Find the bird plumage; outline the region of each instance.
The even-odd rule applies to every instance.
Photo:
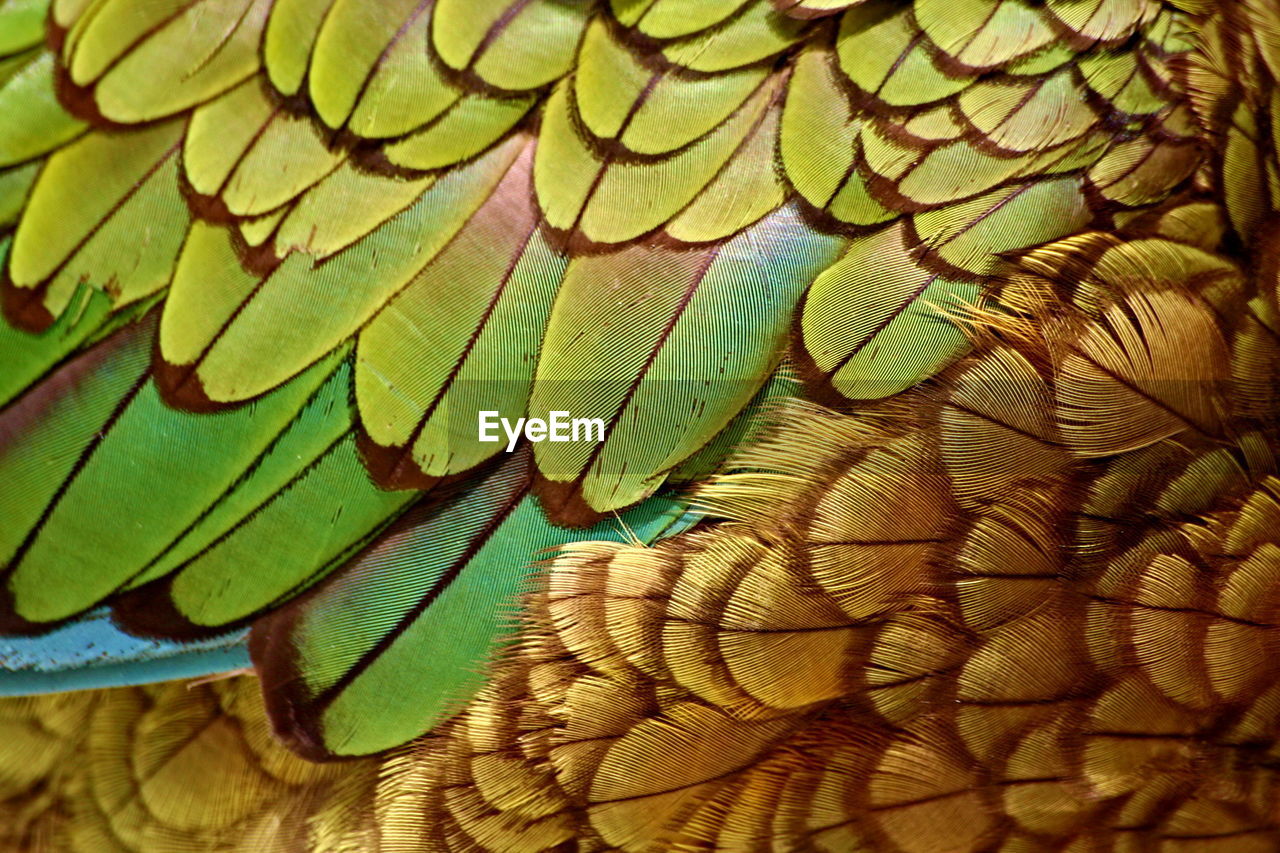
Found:
[[[0,751],[9,845],[53,849],[970,851],[1273,850],[1280,841],[1275,782],[1274,575],[1280,572],[1280,236],[1273,94],[1280,71],[1280,11],[1265,0],[916,0],[362,1],[352,0],[13,0],[0,6],[0,244],[6,324],[0,326],[0,628],[27,636],[104,617],[142,636],[247,649],[260,680],[137,686],[5,701],[14,744]],[[531,443],[510,454],[476,436],[478,410],[518,419],[566,411],[606,423],[605,440]],[[133,666],[102,672],[101,684],[149,680]],[[93,671],[50,645],[50,670]],[[320,766],[288,753],[269,732],[309,759],[379,755]]]

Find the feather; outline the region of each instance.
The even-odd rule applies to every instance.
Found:
[[[895,395],[937,372],[968,349],[963,328],[951,318],[980,297],[977,288],[961,282],[949,281],[918,266],[909,255],[902,223],[852,243],[847,254],[820,274],[806,294],[800,326],[800,338],[818,373],[828,377],[839,394],[851,399],[871,399]],[[872,263],[886,263],[892,278],[876,271]]]
[[[123,3],[99,3],[75,21],[65,36],[61,57],[71,84],[81,90],[92,90],[93,110],[109,121],[125,123],[145,122],[163,118],[209,100],[254,73],[260,65],[256,45],[269,5],[265,0],[234,0],[228,3],[197,2],[192,3],[167,1],[138,7]]]
[[[156,293],[167,284],[189,219],[176,183],[180,122],[162,122],[124,139],[96,132],[85,136],[49,157],[34,185],[8,255],[6,289],[11,288],[9,314],[35,330],[46,328],[65,309],[80,282],[87,281],[109,294],[117,307]],[[96,193],[85,199],[82,186],[92,175],[97,177]],[[141,241],[124,237],[141,232],[149,237]]]
[[[689,2],[682,0],[650,0],[642,3],[615,3],[613,11],[620,23],[637,29],[646,35],[658,39],[674,38],[705,30],[723,22],[740,11],[747,0],[731,0],[725,3],[700,0]]]
[[[1071,450],[1078,455],[1098,456],[1137,449],[1187,430],[1212,438],[1222,435],[1222,405],[1214,386],[1225,379],[1227,371],[1226,348],[1205,308],[1179,294],[1163,292],[1150,295],[1134,294],[1125,303],[1131,314],[1122,313],[1119,307],[1109,310],[1104,320],[1085,330],[1071,347],[1071,352],[1063,359],[1057,385],[1064,438]]]
[[[629,504],[652,493],[662,482],[662,475],[700,449],[748,403],[779,361],[789,314],[807,280],[828,263],[837,240],[794,230],[795,212],[784,208],[721,247],[690,250],[636,247],[611,255],[581,257],[570,264],[548,321],[529,408],[532,415],[546,418],[554,411],[572,412],[576,417],[601,419],[605,426],[603,442],[539,443],[535,448],[540,494],[553,518],[580,525],[598,513]],[[594,364],[597,380],[586,383],[579,365]],[[626,320],[620,324],[614,310],[625,292]],[[744,313],[731,323],[724,322],[731,304]],[[773,266],[760,266],[761,258],[774,258]]]
[[[714,130],[664,158],[651,163],[620,161],[608,155],[600,159],[574,125],[578,108],[571,88],[558,86],[547,104],[541,141],[536,154],[534,174],[539,203],[550,226],[567,231],[576,231],[592,242],[615,243],[631,240],[659,227],[692,201],[725,165],[762,120],[776,84],[763,83],[748,100]]]
[[[255,610],[255,595],[276,596],[261,589],[273,581],[287,591],[307,577],[289,574],[328,552],[330,558],[347,546],[341,530],[361,537],[406,499],[370,490],[361,502],[360,492],[333,488],[343,480],[322,480],[343,470],[336,451],[346,446],[349,460],[360,466],[349,437],[342,443],[350,421],[341,390],[349,380],[349,369],[330,360],[256,405],[210,418],[167,409],[145,371],[121,395],[91,443],[48,497],[36,492],[28,497],[38,518],[11,557],[6,574],[11,618],[26,622],[59,621],[82,612],[116,591],[158,580],[180,565],[185,568],[173,591],[185,620],[215,628],[241,617],[223,612],[216,617],[191,608],[209,607],[199,579],[229,560],[236,565],[235,551],[273,528],[272,515],[317,488],[325,489],[343,514],[342,525],[316,541],[316,552],[293,550],[294,557],[274,562],[275,575],[240,576],[251,586],[220,591]],[[137,520],[135,525],[117,526],[102,501],[111,500]],[[97,559],[65,549],[69,540],[96,551],[109,542],[109,558]],[[92,576],[81,571],[84,560],[96,563]],[[71,410],[77,409],[75,395],[63,393]],[[20,408],[8,417],[21,430]],[[219,453],[193,464],[211,446]],[[279,501],[272,502],[273,492],[287,489]],[[241,519],[250,512],[256,514],[246,525]],[[307,422],[300,427],[290,423],[299,417]]]
[[[468,70],[492,87],[508,90],[531,89],[548,85],[570,70],[590,5],[576,0],[567,3],[532,4],[500,0],[487,0],[479,7],[464,0],[439,0],[433,12],[431,43],[446,65],[457,70]]]
[[[82,618],[48,634],[37,637],[7,637],[0,639],[0,656],[4,669],[0,677],[0,695],[15,696],[82,690],[192,678],[246,668],[250,665],[245,632],[236,632],[202,641],[187,643],[136,637],[122,631],[110,622],[109,611],[103,609],[90,612]]]
[[[427,478],[445,477],[476,466],[502,451],[503,441],[486,446],[478,441],[476,412],[491,411],[514,421],[524,414],[532,384],[539,345],[565,265],[539,232],[532,202],[530,168],[532,153],[527,148],[476,214],[410,284],[386,304],[359,334],[355,386],[362,424],[374,445],[366,447],[366,456],[384,455],[379,475],[384,482],[409,482],[406,471],[415,469]]]
[[[1276,581],[1280,519],[1276,249],[1277,16],[1264,0],[387,0],[7,0],[0,11],[0,622],[1,692],[125,685],[0,702],[0,847],[64,850],[529,850],[919,851],[1275,848]],[[489,413],[526,426],[565,415],[604,427],[589,439],[484,441],[478,420]],[[135,682],[243,666],[246,631],[255,678],[158,687]]]
[[[508,625],[508,610],[526,583],[527,560],[578,535],[609,539],[620,535],[620,526],[644,542],[679,531],[687,522],[672,519],[678,504],[656,498],[615,521],[605,521],[583,535],[551,526],[528,497],[528,452],[513,457],[471,491],[441,506],[423,505],[405,515],[331,583],[255,627],[251,649],[265,681],[267,702],[278,709],[278,718],[298,721],[280,733],[294,740],[296,749],[311,758],[372,753],[399,744],[450,715],[475,688],[480,667]],[[398,683],[406,666],[412,666],[424,676],[411,687]]]
[[[0,60],[0,110],[9,115],[24,115],[24,122],[5,122],[0,128],[0,163],[7,167],[18,164],[54,150],[79,136],[85,129],[85,123],[73,117],[56,99],[53,78],[56,57],[49,51],[34,49]]]
[[[192,191],[224,209],[226,216],[249,217],[272,211],[289,202],[335,170],[343,160],[340,153],[329,151],[306,119],[290,115],[269,100],[262,79],[256,75],[194,111],[184,137],[182,154],[183,174]],[[286,173],[280,175],[279,163],[286,158],[290,164]]]
[[[347,235],[310,231],[308,250],[288,252],[279,265],[257,280],[229,311],[230,319],[182,339],[201,342],[195,358],[174,358],[171,364],[180,365],[168,393],[181,400],[184,394],[215,402],[236,401],[259,395],[302,370],[360,328],[386,300],[404,288],[418,271],[451,239],[497,185],[517,152],[518,139],[471,167],[433,183],[401,209],[385,205],[366,233]],[[322,195],[338,176],[316,187],[317,198],[310,208],[305,199],[280,226],[280,240],[287,251],[297,245],[287,236],[306,227],[331,201]],[[324,296],[335,292],[343,294],[340,310]],[[292,319],[293,335],[279,323],[287,313]],[[173,287],[195,286],[178,279]]]

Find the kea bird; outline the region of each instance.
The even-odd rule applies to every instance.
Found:
[[[1250,0],[0,0],[0,850],[141,853],[217,851],[892,853],[1267,853],[1280,848],[1280,1]]]

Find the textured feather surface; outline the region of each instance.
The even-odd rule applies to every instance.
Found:
[[[532,600],[520,641],[467,712],[400,761],[380,787],[387,837],[420,837],[422,849],[547,850],[572,839],[587,849],[851,850],[1124,849],[1178,849],[1191,839],[1215,838],[1205,849],[1269,849],[1277,838],[1268,758],[1275,747],[1272,601],[1280,501],[1274,453],[1249,450],[1254,441],[1274,442],[1274,407],[1264,435],[1249,434],[1221,393],[1246,320],[1198,326],[1194,312],[1236,303],[1253,288],[1236,270],[1196,281],[1197,249],[1155,238],[1124,245],[1130,265],[1100,263],[1071,240],[1039,250],[1072,274],[1045,279],[1033,256],[1001,293],[1004,311],[974,314],[976,350],[944,372],[945,392],[910,391],[877,417],[849,416],[798,402],[762,441],[735,460],[743,470],[716,478],[699,495],[719,525],[646,548],[598,543],[567,547]],[[1112,441],[1107,428],[1073,433],[1082,401],[1068,389],[1086,346],[1106,335],[1138,405],[1119,402],[1105,381],[1090,383],[1117,428],[1153,429],[1155,442]],[[1166,398],[1188,399],[1191,387],[1216,420],[1189,419]],[[1174,276],[1161,275],[1163,251],[1182,258]],[[1145,356],[1140,365],[1124,354],[1130,333]],[[1189,336],[1167,350],[1159,338],[1175,328]],[[1173,386],[1164,398],[1150,394],[1153,381]]]
[[[46,637],[6,637],[0,641],[0,662],[6,670],[0,688],[6,695],[28,695],[192,678],[247,668],[250,664],[246,632],[234,632],[202,641],[180,642],[132,636],[112,624],[108,610],[96,610]]]
[[[1239,358],[1257,313],[1276,310],[1275,284],[1153,230],[1129,238],[1089,232],[1034,251],[969,320],[975,346],[928,386],[854,415],[796,400],[697,497],[713,523],[653,544],[595,541],[565,545],[530,594],[519,634],[467,709],[409,747],[378,760],[318,769],[265,742],[266,719],[247,678],[194,689],[164,686],[0,703],[22,765],[4,777],[10,844],[88,850],[110,837],[120,849],[336,849],[505,851],[718,849],[727,851],[1268,850],[1276,846],[1276,590],[1280,575],[1280,480],[1276,475],[1276,409],[1219,374]],[[1092,382],[1105,407],[1062,390],[1105,353],[1138,402],[1127,402],[1105,381]],[[1072,432],[1083,411],[1107,413],[1161,438],[1113,447],[1109,429]],[[1159,340],[1173,329],[1200,330],[1182,343],[1207,348],[1201,357],[1174,358]],[[197,773],[219,784],[163,789],[163,781]],[[348,584],[370,578],[380,557],[374,548]],[[1230,319],[1199,327],[1199,310]],[[1262,308],[1228,314],[1246,300]]]
[[[175,684],[125,690],[70,693],[5,701],[2,719],[9,737],[3,787],[4,799],[0,844],[11,850],[188,851],[222,850],[301,850],[316,846],[308,836],[310,826],[336,849],[368,849],[373,836],[331,827],[330,813],[340,814],[371,796],[377,769],[373,764],[316,765],[282,750],[272,735],[253,679],[237,679],[197,687]],[[75,801],[51,799],[32,787],[42,777]]]
[[[546,822],[527,842],[554,846],[589,823],[603,846],[747,846],[777,836],[842,850],[860,838],[903,847],[925,825],[932,843],[995,847],[1017,820],[992,817],[1007,778],[981,763],[1014,747],[979,708],[1008,705],[1009,731],[1038,715],[1023,707],[1087,694],[1077,674],[1121,658],[1180,708],[1242,702],[1253,681],[1152,649],[1195,628],[1125,615],[1122,630],[1144,634],[1124,655],[1109,646],[1080,589],[1125,607],[1201,612],[1216,548],[1201,530],[1271,471],[1280,308],[1276,306],[1275,10],[1262,0],[1213,5],[1195,0],[613,0],[164,0],[9,0],[0,6],[0,481],[0,627],[45,632],[106,605],[129,631],[178,639],[218,636],[257,622],[257,658],[276,728],[313,757],[377,750],[418,734],[464,702],[538,548],[598,538],[614,512],[650,513],[668,484],[703,480],[760,420],[785,357],[810,395],[841,412],[794,421],[706,498],[735,523],[651,549],[582,545],[535,604],[516,655],[455,731],[498,724],[527,690],[536,706],[509,731],[548,732],[589,711],[564,743],[529,733],[536,797],[445,736],[449,788],[427,821],[442,843],[500,845],[534,813]],[[604,441],[537,444],[517,462],[473,433],[481,409],[513,417],[600,417]],[[457,623],[458,647],[380,723],[373,709]],[[996,674],[1030,666],[1038,643],[1067,663],[1009,687]],[[1128,827],[1152,826],[1170,815],[1133,797],[1113,810]],[[834,763],[792,780],[788,763],[810,751]],[[654,755],[671,754],[680,784],[663,786]],[[921,707],[956,700],[955,720],[920,717]],[[811,805],[831,813],[800,830],[786,822]],[[1213,643],[1246,643],[1234,626],[1213,631]],[[841,778],[866,779],[851,801]]]
[[[439,506],[421,507],[406,514],[374,545],[314,595],[295,602],[255,626],[252,647],[256,666],[285,688],[271,697],[280,717],[296,720],[279,732],[311,756],[366,754],[394,747],[441,722],[460,707],[482,681],[484,664],[513,618],[513,610],[532,570],[530,560],[576,537],[651,542],[690,525],[679,502],[655,497],[629,512],[584,531],[567,530],[550,524],[529,495],[529,454],[521,452],[465,494]]]

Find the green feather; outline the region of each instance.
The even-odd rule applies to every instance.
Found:
[[[927,40],[921,39],[910,7],[874,0],[860,5],[843,16],[837,40],[837,51],[841,68],[855,86],[896,107],[913,106],[934,103],[964,90],[972,81],[972,77],[946,75],[935,63]]]
[[[294,95],[298,93],[305,79],[315,41],[332,0],[275,0],[263,36],[263,61],[272,84],[284,95]]]
[[[6,520],[0,527],[0,564],[9,564],[64,481],[71,475],[82,453],[104,427],[124,396],[143,378],[150,354],[150,334],[155,326],[153,317],[95,346],[79,358],[55,371],[46,386],[41,386],[0,411],[0,480],[8,485],[0,492],[0,516]],[[13,344],[11,335],[24,333],[8,330],[5,343]]]
[[[79,86],[92,86],[95,105],[106,118],[118,122],[144,122],[166,117],[197,105],[243,81],[257,70],[259,30],[271,0],[223,0],[198,2],[159,0],[155,2],[103,4],[77,22],[63,48],[71,78]]]
[[[0,165],[21,163],[53,150],[73,140],[85,130],[85,123],[71,116],[57,100],[53,81],[54,55],[46,50],[33,50],[27,53],[0,62],[0,116],[22,116],[22,121],[0,121]]]
[[[903,226],[897,225],[853,241],[848,252],[819,276],[806,296],[801,327],[804,347],[817,366],[840,394],[851,399],[874,399],[897,394],[936,373],[968,350],[968,341],[960,325],[950,316],[980,298],[977,285],[948,280],[916,265],[905,246]]]
[[[405,461],[431,478],[465,471],[501,451],[505,442],[490,444],[478,441],[478,412],[486,410],[514,420],[524,414],[546,320],[567,261],[548,244],[531,201],[531,149],[526,149],[488,200],[441,253],[360,332],[355,390],[366,432],[377,445],[398,448],[384,476],[395,483]]]
[[[33,161],[26,164],[0,170],[0,230],[5,230],[19,219],[28,193],[35,180],[41,165],[41,161]]]
[[[854,164],[854,142],[857,138],[858,126],[849,107],[843,104],[838,79],[831,66],[832,56],[828,51],[810,48],[797,58],[788,87],[781,126],[780,153],[789,179],[804,198],[817,207],[826,206]]]
[[[200,628],[218,630],[247,621],[287,602],[346,561],[415,498],[415,492],[380,490],[370,479],[357,452],[354,435],[347,435],[334,443],[261,506],[179,570],[173,577],[162,581],[152,596],[145,587],[138,589],[139,601],[124,614],[127,625],[131,617],[162,628],[167,627],[156,616],[156,598],[167,597],[177,618]],[[245,572],[245,565],[256,565],[255,571]]]
[[[288,424],[320,382],[332,371],[332,364],[317,368],[251,406],[213,414],[191,414],[168,408],[153,382],[135,383],[67,477],[33,529],[20,555],[8,566],[6,584],[16,615],[29,622],[55,622],[85,611],[129,583],[246,471]]]
[[[255,627],[250,650],[267,683],[267,705],[281,711],[286,703],[299,725],[288,735],[305,754],[318,757],[367,754],[397,745],[425,731],[457,709],[483,682],[483,664],[511,628],[517,595],[528,587],[531,561],[560,545],[586,539],[626,541],[633,536],[646,543],[690,524],[680,502],[657,497],[617,519],[609,519],[586,531],[565,530],[550,524],[533,499],[526,496],[528,459],[523,452],[457,499],[440,506],[423,505],[407,513],[382,538],[308,600],[280,611]]]
[[[38,44],[42,41],[44,33],[44,22],[50,0],[11,0],[0,7],[0,56],[13,53]]]
[[[496,185],[522,146],[515,138],[486,157],[435,182],[403,211],[393,211],[390,219],[347,247],[334,246],[322,266],[307,252],[292,252],[251,292],[194,363],[205,394],[214,401],[242,400],[276,387],[352,335],[391,297],[401,290],[458,231]],[[318,205],[318,212],[328,216],[334,208]],[[281,225],[282,236],[290,229],[290,218]],[[328,227],[341,228],[350,224],[339,220]]]
[[[603,21],[597,20],[587,32],[573,81],[574,102],[585,127],[601,140],[616,140],[630,151],[643,155],[666,154],[684,146],[716,128],[737,110],[767,77],[767,68],[753,67],[717,75],[687,79],[671,71],[655,72],[644,65],[634,51],[615,38]],[[688,104],[697,103],[700,107],[691,114]]]
[[[665,226],[664,232],[676,240],[691,243],[705,243],[725,239],[752,224],[781,205],[787,196],[786,184],[772,163],[777,146],[780,118],[778,110],[770,110],[744,143],[727,166],[719,172],[697,197]]]
[[[673,0],[649,0],[649,2],[629,5],[619,2],[613,4],[615,14],[622,23],[635,27],[648,36],[658,39],[676,38],[704,30],[721,23],[739,10],[747,0]]]
[[[1030,247],[1074,232],[1084,227],[1090,216],[1079,177],[1067,176],[998,189],[970,201],[915,215],[913,219],[914,230],[929,248],[928,257],[935,258],[963,273],[988,274],[999,268],[1001,254]]]
[[[110,299],[104,292],[82,285],[65,310],[50,327],[37,334],[21,330],[0,321],[0,363],[5,367],[0,373],[0,408],[8,403],[50,371],[64,358],[75,350],[99,329],[111,311]],[[0,238],[0,262],[5,258],[10,238]]]
[[[432,18],[427,4],[419,2],[389,41],[362,90],[348,121],[350,130],[368,139],[394,137],[409,133],[437,119],[443,112],[459,102],[464,94],[446,81],[423,46],[427,42]]]
[[[715,250],[682,251],[640,246],[610,255],[580,257],[570,263],[549,322],[529,409],[531,416],[546,419],[551,411],[565,411],[582,418],[600,417],[608,427],[605,442],[538,443],[534,455],[545,479],[577,491],[595,513],[626,506],[652,493],[662,483],[662,475],[710,441],[752,398],[776,365],[794,306],[805,284],[830,263],[841,241],[799,228],[795,210],[784,208]]]
[[[491,86],[510,91],[534,89],[551,83],[570,70],[591,5],[583,0],[569,0],[553,3],[523,3],[518,0],[437,0],[434,8],[431,44],[446,64],[456,70],[470,69]]]
[[[917,0],[913,8],[918,25],[940,50],[948,54],[956,61],[975,70],[987,70],[1028,55],[1054,42],[1058,34],[1037,8],[1020,0]],[[1081,7],[1091,4],[1075,4]]]
[[[399,141],[388,144],[383,151],[393,165],[415,170],[438,169],[456,164],[484,152],[521,120],[535,103],[534,97],[495,97],[470,96],[458,100],[418,130]]]
[[[257,75],[193,112],[183,143],[182,160],[184,173],[195,192],[220,199],[234,216],[256,216],[289,202],[333,171],[345,158],[342,154],[329,150],[308,119],[290,115],[269,101]],[[280,169],[281,161],[289,164],[287,169]]]
[[[205,560],[224,538],[236,531],[283,492],[293,489],[308,469],[345,437],[353,425],[348,397],[352,371],[346,362],[333,366],[334,359],[329,359],[286,387],[295,389],[290,395],[297,401],[297,392],[313,388],[302,406],[277,435],[262,436],[270,442],[217,498],[204,504],[195,518],[126,585],[134,588],[163,577],[193,561]],[[290,549],[299,542],[300,530],[287,541]],[[265,400],[282,396],[278,392]],[[227,448],[219,447],[220,453],[227,453]]]
[[[386,0],[376,3],[369,3],[362,0],[334,0],[325,17],[314,44],[308,71],[308,91],[318,116],[331,128],[345,127],[355,108],[363,87],[382,58],[389,39],[394,36],[419,0]]]
[[[680,151],[659,162],[599,161],[575,126],[570,96],[563,85],[554,92],[546,108],[541,140],[535,156],[535,182],[539,201],[551,226],[566,230],[579,229],[591,241],[613,243],[629,240],[657,228],[685,207],[717,174],[760,120],[773,92],[773,86],[763,86],[720,126]]]
[[[48,315],[58,316],[82,281],[109,293],[117,305],[140,299],[167,285],[190,217],[177,185],[177,160],[182,122],[164,122],[125,136],[92,132],[50,156],[35,183],[15,235],[8,264],[10,280],[21,289],[44,288],[40,301]]]
[[[664,59],[697,72],[711,73],[726,71],[759,62],[784,51],[803,37],[808,24],[804,21],[784,16],[763,0],[754,0],[740,12],[728,18],[723,25],[698,32],[674,42],[662,50]],[[726,11],[736,0],[721,4],[721,9]]]

